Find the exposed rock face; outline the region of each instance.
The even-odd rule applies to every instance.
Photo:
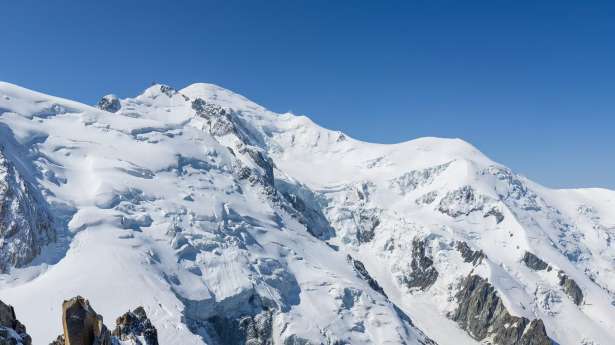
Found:
[[[550,270],[550,266],[545,262],[533,254],[529,252],[525,252],[523,259],[522,259],[525,264],[530,268],[537,271],[548,269]]]
[[[62,307],[63,311],[62,319],[63,323],[63,334],[59,336],[49,345],[118,345],[120,341],[124,344],[139,345],[158,345],[157,331],[148,318],[143,308],[139,307],[132,311],[127,312],[116,320],[116,327],[112,334],[103,322],[102,316],[96,313],[87,300],[80,296],[76,297],[64,302]]]
[[[49,344],[51,345],[65,345],[64,334],[60,335],[54,340]]]
[[[456,190],[447,193],[440,201],[438,208],[439,211],[454,218],[464,215],[468,215],[473,212],[483,210],[485,201],[483,196],[477,194],[471,186],[464,186]]]
[[[431,191],[421,196],[414,201],[418,205],[423,205],[430,204],[434,202],[438,196],[438,192],[436,191]]]
[[[121,104],[117,96],[116,96],[112,94],[108,94],[110,95],[103,96],[99,102],[97,103],[97,107],[102,110],[109,112],[114,113],[120,110],[121,108]]]
[[[378,210],[374,209],[363,209],[363,208],[358,211],[356,215],[357,231],[356,236],[359,243],[365,243],[369,242],[374,238],[376,229],[380,224],[380,220],[378,216]]]
[[[269,345],[273,344],[272,328],[273,312],[269,310],[265,310],[258,314],[253,316],[245,316],[233,319],[219,316],[212,317],[209,322],[215,332],[210,334],[216,335],[215,344],[234,345]]]
[[[210,133],[215,136],[223,136],[232,132],[236,132],[236,128],[232,120],[230,112],[216,104],[208,103],[204,100],[200,98],[196,98],[191,104],[192,109],[196,112],[197,115],[207,120]]]
[[[253,290],[218,302],[214,304],[204,304],[200,301],[188,301],[187,308],[184,312],[187,325],[192,332],[201,336],[205,343],[213,345],[268,345],[273,344],[273,323],[274,315],[280,310],[285,310],[286,306],[278,306],[270,300],[262,297]]]
[[[461,242],[457,242],[456,248],[460,253],[465,262],[470,263],[476,266],[482,262],[482,260],[485,256],[482,250],[475,251],[471,249],[467,243],[459,241]]]
[[[530,325],[526,328],[525,333],[522,338],[521,345],[534,345],[553,344],[555,343],[546,337],[546,332],[543,321],[539,319],[535,319],[530,322]]]
[[[363,280],[367,281],[370,287],[376,291],[380,293],[386,297],[386,294],[383,289],[378,283],[375,279],[373,279],[366,269],[364,265],[360,260],[356,260],[349,255],[347,255],[347,260],[353,267],[355,271]]]
[[[561,271],[559,271],[558,274],[559,279],[559,284],[563,287],[564,291],[573,301],[577,305],[581,305],[584,298],[583,293],[581,289],[576,282]]]
[[[27,181],[23,177],[12,163],[7,160],[0,147],[0,272],[5,273],[12,267],[21,267],[27,264],[41,252],[43,246],[56,240],[56,236],[53,226],[53,222],[42,197],[37,193],[35,188]]]
[[[291,205],[295,212],[292,210],[286,210],[296,218],[300,221],[299,222],[306,226],[307,231],[314,236],[321,239],[326,240],[330,238],[334,234],[334,230],[331,226],[326,218],[319,209],[308,206],[301,196],[292,192],[283,192],[282,195]]]
[[[62,317],[64,332],[64,341],[66,345],[111,345],[111,333],[103,323],[102,317],[95,312],[87,300],[80,296],[76,297],[64,302],[62,307],[63,311]]]
[[[119,317],[116,321],[116,327],[111,334],[123,341],[131,341],[136,345],[158,345],[157,331],[148,318],[145,311],[142,307],[138,307],[134,311],[130,311]],[[144,339],[145,343],[142,343],[139,339],[140,336]]]
[[[239,153],[245,153],[249,155],[249,156],[256,165],[262,169],[263,173],[264,181],[265,185],[272,186],[274,185],[273,161],[261,151],[254,147],[246,145],[244,145],[238,148]]]
[[[552,341],[547,335],[541,320],[534,320],[530,322],[527,318],[513,316],[509,314],[495,290],[487,280],[477,275],[470,275],[462,282],[460,290],[457,295],[458,309],[450,316],[454,320],[474,338],[480,340],[491,338],[495,344],[504,345],[552,345]]]
[[[425,290],[435,283],[438,277],[438,272],[433,265],[433,260],[425,255],[425,242],[422,240],[414,239],[412,245],[412,254],[411,269],[412,271],[402,277],[402,283],[409,288],[418,288],[421,290]]]
[[[179,92],[172,87],[167,85],[161,84],[160,85],[160,90],[161,92],[169,97],[172,97]]]
[[[497,207],[493,207],[487,211],[484,215],[485,218],[492,216],[496,219],[496,223],[499,224],[504,220],[504,216],[502,212]]]
[[[62,335],[58,336],[50,345],[116,345],[120,343],[135,345],[158,345],[157,331],[148,318],[143,308],[139,307],[132,312],[128,312],[117,319],[115,329],[112,335],[103,322],[102,317],[93,310],[88,301],[80,296],[63,302],[63,312],[62,319],[64,331]],[[32,345],[31,337],[26,332],[26,327],[16,319],[13,307],[5,304],[0,300],[0,345]],[[260,343],[245,343],[249,344],[262,344]]]
[[[0,300],[0,345],[31,345],[31,337],[26,332],[26,327],[17,320],[13,307],[5,304]]]

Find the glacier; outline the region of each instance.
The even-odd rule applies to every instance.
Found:
[[[0,82],[0,300],[12,306],[35,344],[48,344],[61,332],[61,302],[75,296],[86,296],[106,320],[142,305],[158,332],[160,344],[567,344],[602,345],[615,343],[615,191],[600,189],[548,189],[491,160],[467,142],[458,139],[422,138],[396,144],[374,144],[356,140],[338,131],[322,128],[304,116],[274,113],[240,95],[215,85],[198,83],[179,90],[156,83],[134,98],[103,97],[96,107]]]

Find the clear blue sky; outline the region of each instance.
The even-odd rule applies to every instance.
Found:
[[[136,95],[154,80],[179,88],[198,81],[215,83],[244,95],[277,112],[290,111],[307,115],[323,126],[343,131],[361,140],[391,143],[423,136],[460,137],[474,144],[490,157],[539,182],[552,187],[594,186],[615,189],[615,3],[611,1],[372,1],[86,1],[23,0],[3,2],[0,11],[0,80],[92,104],[105,94],[114,93],[124,97]]]

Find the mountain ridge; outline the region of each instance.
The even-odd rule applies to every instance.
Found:
[[[370,144],[318,126],[306,117],[271,112],[246,98],[212,84],[196,83],[180,90],[156,83],[134,98],[121,99],[107,111],[0,82],[0,127],[5,134],[0,143],[21,151],[36,173],[36,184],[67,233],[70,245],[60,262],[43,262],[0,276],[0,299],[25,312],[26,324],[57,316],[57,302],[42,313],[32,305],[47,305],[46,298],[84,295],[103,306],[102,315],[118,315],[137,302],[143,305],[160,332],[161,344],[217,344],[229,341],[219,327],[240,327],[240,321],[269,320],[257,339],[265,343],[407,343],[472,344],[489,339],[505,344],[525,344],[524,331],[537,332],[535,344],[547,344],[549,337],[561,344],[605,344],[615,338],[609,328],[615,287],[611,238],[615,238],[615,191],[604,189],[549,189],[520,176],[485,156],[471,144],[459,139],[421,138],[397,144]],[[469,299],[473,290],[463,282],[483,282],[481,289],[493,291],[501,317],[484,321],[485,333],[464,333],[464,329],[478,329],[464,322],[484,313]],[[548,264],[551,271],[529,269],[522,260],[529,251]],[[57,330],[33,329],[34,342],[57,335]],[[515,333],[500,325],[511,317],[525,325]],[[109,285],[130,291],[125,298],[101,288]],[[567,328],[572,319],[586,331]],[[26,295],[39,294],[34,304]],[[97,275],[87,269],[97,263]],[[580,292],[584,300],[569,297]]]

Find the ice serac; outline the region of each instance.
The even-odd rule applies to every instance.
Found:
[[[108,330],[111,340],[145,345],[160,344],[435,344],[476,345],[483,341],[501,345],[602,344],[615,343],[615,271],[611,268],[615,255],[615,192],[596,189],[554,190],[541,186],[484,156],[477,148],[459,139],[423,138],[391,145],[365,143],[340,132],[322,128],[304,116],[274,113],[238,94],[211,84],[196,84],[180,89],[156,83],[134,98],[109,98],[96,108],[0,82],[0,141],[6,157],[0,179],[2,206],[2,222],[0,297],[16,306],[32,337],[43,344],[52,341],[61,327],[58,297],[87,296],[107,321],[121,315],[114,331]],[[45,218],[66,221],[68,247],[57,253],[61,260],[48,260],[46,249],[58,243],[53,226],[43,227]]]

